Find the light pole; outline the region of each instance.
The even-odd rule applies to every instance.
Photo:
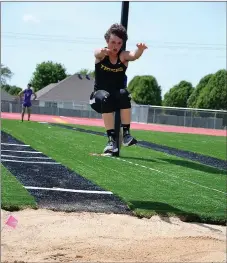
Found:
[[[120,134],[120,130],[121,122],[120,115],[120,111],[118,108],[115,113],[115,126],[116,142],[118,151],[114,152],[114,156],[119,156],[120,154],[120,140],[119,142]],[[128,22],[129,4],[129,1],[124,1],[122,2],[121,15],[121,23],[126,29],[127,32]],[[125,50],[126,48],[126,43],[124,43],[122,48]],[[126,79],[126,85],[125,85],[127,88],[127,76]]]

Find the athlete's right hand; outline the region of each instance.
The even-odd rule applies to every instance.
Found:
[[[106,48],[102,48],[101,51],[102,54],[106,56],[108,56],[110,52],[110,49]]]

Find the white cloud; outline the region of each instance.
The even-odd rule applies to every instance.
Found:
[[[39,20],[34,16],[30,14],[25,14],[23,17],[23,21],[26,22],[38,23],[41,21]]]

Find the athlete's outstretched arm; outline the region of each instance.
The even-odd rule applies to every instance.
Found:
[[[24,91],[25,90],[21,90],[18,94],[18,97],[21,97],[23,95]]]
[[[122,60],[129,61],[135,61],[135,60],[140,58],[140,57],[143,53],[146,48],[147,50],[147,46],[143,43],[139,43],[138,45],[137,43],[137,49],[134,51],[123,51],[121,54],[121,56]]]
[[[37,94],[34,92],[33,91],[34,99],[34,101],[37,97]]]
[[[105,48],[99,48],[101,49],[96,49],[94,53],[95,58],[97,59],[101,59],[105,57],[105,56],[109,54],[109,49]]]

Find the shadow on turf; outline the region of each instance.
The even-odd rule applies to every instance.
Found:
[[[222,170],[212,167],[204,165],[197,163],[184,160],[176,160],[165,158],[160,159],[160,160],[171,163],[172,164],[182,166],[184,167],[193,169],[198,171],[198,170],[206,173],[221,174],[226,175],[226,171]]]
[[[157,158],[156,160],[154,159],[140,157],[136,157],[122,156],[123,159],[127,159],[143,161],[148,162],[158,162],[158,160],[163,161],[176,165],[181,166],[187,168],[193,169],[193,170],[205,172],[205,173],[220,174],[226,175],[226,173],[224,170],[220,170],[216,168],[204,165],[190,161],[184,160],[177,160],[166,158]]]
[[[221,232],[221,231],[209,226],[203,224],[211,224],[226,225],[226,221],[224,219],[222,220],[214,220],[210,218],[201,218],[201,216],[194,213],[186,212],[170,205],[165,203],[148,201],[130,201],[130,208],[133,210],[140,209],[153,211],[155,214],[159,215],[162,220],[166,222],[171,224],[170,217],[174,215],[180,218],[182,221],[194,223],[194,224],[199,223],[204,227],[217,232]],[[141,217],[139,214],[137,216]]]

